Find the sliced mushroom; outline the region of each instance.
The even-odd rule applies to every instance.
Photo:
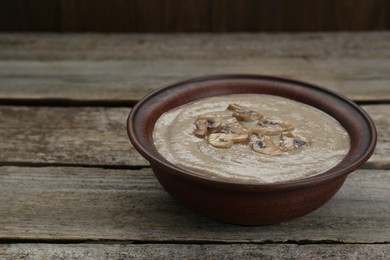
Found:
[[[221,123],[221,118],[216,115],[212,115],[208,116],[199,116],[195,123],[196,128],[194,132],[196,136],[200,138],[204,138],[209,132],[215,131],[220,127]]]
[[[273,118],[264,118],[266,119],[259,120],[259,121],[258,125],[264,127],[270,127],[274,128],[279,129],[284,132],[286,132],[294,130],[294,126],[290,123],[286,122],[276,118],[272,119]]]
[[[275,156],[280,155],[284,152],[292,151],[311,144],[308,140],[302,136],[294,132],[294,125],[276,118],[263,118],[263,116],[247,107],[237,104],[230,104],[226,110],[217,112],[200,115],[197,119],[195,123],[196,128],[194,133],[197,137],[205,139],[212,146],[220,148],[228,148],[237,143],[250,143],[250,147],[256,152],[263,154]],[[234,111],[232,113],[227,110]]]
[[[227,148],[231,147],[234,143],[238,143],[249,142],[250,139],[248,134],[236,134],[216,133],[211,133],[207,139],[209,143],[210,144],[215,147],[220,148]]]
[[[238,104],[232,103],[234,104],[229,104],[229,107],[228,105],[227,110],[236,111],[241,111],[250,110],[249,108]]]
[[[261,139],[253,141],[251,144],[251,148],[256,152],[263,154],[275,156],[277,155],[281,155],[283,152],[283,151],[279,149],[279,148],[272,140],[272,139],[266,136]]]
[[[234,143],[245,143],[250,141],[250,137],[249,134],[245,134],[245,133],[243,134],[235,134],[235,135],[232,140],[233,140]]]
[[[221,125],[221,126],[218,132],[222,133],[233,134],[249,134],[249,130],[243,126],[243,125],[237,122],[233,123],[230,123]]]
[[[196,128],[194,132],[194,133],[197,137],[202,138],[207,134],[207,127],[206,120],[202,119],[198,119],[195,123]]]
[[[234,111],[233,114],[233,115],[237,120],[244,121],[251,121],[258,120],[262,118],[264,116],[257,112],[252,110],[247,107],[236,104],[230,104],[227,109],[230,110]]]
[[[213,133],[208,137],[208,143],[215,147],[222,148],[228,148],[232,146],[234,142],[233,142],[231,138],[229,138],[229,134]]]
[[[258,125],[252,128],[252,133],[253,133],[259,136],[264,135],[279,135],[284,132],[288,132],[294,130],[294,126],[291,124],[287,122],[285,122],[279,119],[274,119],[267,118],[259,120]]]

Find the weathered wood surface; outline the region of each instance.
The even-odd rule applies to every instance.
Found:
[[[390,254],[390,247],[387,245],[366,245],[362,244],[340,245],[317,245],[271,244],[258,245],[256,244],[210,245],[194,245],[148,244],[137,245],[127,244],[111,244],[107,245],[99,244],[15,244],[9,245],[5,244],[0,246],[0,258],[11,259],[51,259],[55,260],[62,259],[142,259],[222,259],[226,260],[231,259],[272,259],[289,260],[294,259],[301,260],[324,259],[332,259],[375,260],[386,259]]]
[[[68,240],[75,241],[92,240],[133,242],[176,243],[340,243],[390,243],[390,170],[359,170],[351,174],[339,192],[332,200],[311,214],[293,221],[275,225],[259,227],[244,227],[221,223],[195,213],[180,205],[164,191],[152,174],[151,169],[133,170],[118,170],[95,168],[69,167],[8,167],[2,166],[0,170],[0,239],[7,241],[18,239],[49,241]]]
[[[69,107],[28,107],[0,106],[0,145],[1,149],[0,158],[0,163],[7,164],[29,164],[33,163],[44,164],[91,165],[136,167],[149,165],[147,161],[141,157],[131,144],[128,138],[126,130],[126,121],[130,108]],[[390,134],[388,130],[390,125],[390,105],[366,105],[362,107],[367,110],[376,124],[379,137],[375,153],[364,167],[369,168],[390,168]]]
[[[2,106],[0,110],[0,145],[1,149],[0,162],[9,164],[22,163],[38,163],[96,165],[118,165],[137,166],[148,165],[148,162],[141,157],[132,146],[126,133],[126,120],[131,108],[67,107],[20,107]]]
[[[0,34],[0,99],[12,100],[23,99],[31,100],[44,99],[83,101],[135,101],[151,91],[165,84],[186,78],[207,74],[224,73],[251,73],[268,74],[295,78],[331,88],[359,101],[375,100],[390,101],[390,32],[376,32],[374,33],[323,33],[289,34],[188,34],[161,35],[151,34],[121,35],[98,35],[94,34],[76,35],[26,34],[20,35]]]
[[[376,149],[373,155],[369,160],[363,167],[370,168],[381,168],[390,169],[390,105],[367,105],[362,107],[370,115],[373,120],[375,125],[376,125],[378,138],[377,142]]]
[[[0,34],[0,103],[7,104],[18,101],[18,106],[0,105],[0,215],[0,258],[42,258],[55,259],[84,258],[98,259],[127,258],[193,258],[225,259],[250,258],[306,259],[331,258],[354,259],[386,259],[390,252],[390,105],[381,103],[390,101],[390,32],[376,32],[372,33],[254,34],[98,35],[27,35]],[[331,201],[311,214],[293,221],[265,227],[241,227],[218,222],[193,212],[179,204],[165,192],[154,177],[146,161],[131,146],[126,133],[126,119],[133,103],[152,90],[164,84],[191,76],[230,72],[261,73],[297,78],[332,88],[357,101],[367,101],[374,104],[362,106],[373,118],[378,130],[378,147],[371,159],[360,169],[350,175],[342,188]],[[76,102],[84,106],[52,107],[47,104],[61,104]],[[45,106],[28,106],[30,100]],[[102,104],[124,107],[98,107]],[[91,103],[96,107],[85,107]]]

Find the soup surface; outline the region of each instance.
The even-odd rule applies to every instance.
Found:
[[[266,183],[281,182],[303,178],[319,174],[337,165],[345,156],[348,152],[350,147],[350,140],[347,132],[336,120],[320,110],[299,102],[277,96],[257,94],[237,94],[213,97],[201,99],[166,112],[156,122],[153,133],[154,144],[161,155],[173,164],[209,178],[241,183]]]

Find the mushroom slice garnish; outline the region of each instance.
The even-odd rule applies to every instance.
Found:
[[[260,135],[278,135],[284,132],[288,132],[294,130],[294,126],[291,124],[287,122],[282,121],[279,119],[264,118],[266,119],[260,119],[257,126],[251,129],[253,133],[259,136]]]
[[[194,132],[196,136],[202,138],[204,137],[210,132],[216,131],[220,126],[221,124],[221,119],[219,116],[215,115],[209,115],[205,116],[199,116],[195,123],[196,128]]]
[[[245,133],[241,134],[235,134],[235,135],[232,140],[233,140],[234,143],[246,143],[250,141],[250,137],[248,133]]]
[[[238,120],[243,121],[252,121],[261,119],[264,116],[259,113],[250,109],[250,108],[236,104],[230,104],[227,108],[227,110],[235,111],[233,112],[233,116]]]
[[[250,110],[249,108],[238,104],[233,103],[235,104],[229,104],[229,107],[228,105],[227,110],[235,111],[239,111]]]
[[[230,123],[221,125],[221,126],[218,131],[218,132],[222,133],[233,134],[249,134],[249,130],[246,128],[241,124],[237,122],[233,122],[235,123]]]
[[[263,154],[275,156],[277,155],[281,155],[283,152],[283,151],[279,149],[279,148],[272,140],[272,139],[266,136],[263,137],[263,138],[256,140],[254,140],[251,144],[252,149],[256,152]]]
[[[228,148],[230,147],[235,143],[232,141],[231,134],[217,133],[212,133],[208,138],[208,143],[215,147],[222,148]]]
[[[235,143],[249,142],[250,139],[248,134],[236,134],[216,133],[211,133],[208,138],[208,143],[215,147],[220,148],[228,148],[232,146]]]
[[[294,130],[294,126],[290,123],[286,122],[276,118],[266,118],[259,120],[258,125],[264,127],[268,127],[272,128],[279,129],[284,132],[286,132]]]
[[[225,111],[214,112],[201,115],[196,119],[195,124],[196,128],[194,134],[198,137],[206,140],[211,145],[218,148],[228,148],[232,146],[236,143],[249,143],[250,148],[256,152],[268,155],[280,155],[284,152],[289,152],[311,144],[306,138],[292,131],[295,129],[292,124],[281,120],[277,118],[265,118],[260,114],[250,108],[237,104],[230,104]]]
[[[207,125],[206,120],[202,119],[197,119],[195,123],[196,128],[194,132],[194,133],[197,137],[202,138],[206,135],[208,131],[207,129]]]

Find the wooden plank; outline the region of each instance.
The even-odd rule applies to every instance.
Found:
[[[319,0],[315,1],[305,0],[290,1],[286,0],[240,0],[165,0],[153,1],[149,0],[137,1],[136,10],[132,7],[128,9],[130,1],[132,6],[136,1],[125,0],[106,1],[100,0],[81,0],[77,1],[67,0],[3,0],[0,4],[0,28],[9,31],[26,31],[30,30],[57,31],[63,31],[134,32],[134,23],[128,21],[135,21],[138,25],[138,31],[174,32],[181,31],[195,32],[200,31],[318,31],[332,30],[337,31],[360,30],[389,30],[389,2],[385,0]]]
[[[376,259],[385,259],[390,253],[390,247],[386,245],[348,244],[350,245],[328,245],[324,244],[316,245],[294,245],[288,244],[278,245],[268,244],[258,245],[239,244],[227,245],[192,245],[170,244],[143,244],[139,245],[119,244],[10,244],[4,244],[0,246],[0,258],[9,259],[95,259],[201,259],[299,259],[303,260],[322,259]]]
[[[97,1],[85,0],[81,1],[61,0],[61,9],[63,30],[67,32],[137,32],[166,32],[189,31],[209,31],[210,27],[208,7],[209,5],[208,0],[163,0],[156,1],[144,0],[140,1],[136,0],[126,1],[119,0],[113,1]]]
[[[244,227],[221,223],[195,213],[180,205],[169,196],[160,186],[148,168],[140,170],[118,170],[95,168],[57,167],[2,167],[0,169],[0,238],[6,241],[11,239],[54,240],[109,240],[134,242],[147,241],[152,242],[228,243],[322,243],[384,243],[390,240],[390,170],[359,170],[350,175],[339,193],[328,203],[316,211],[297,220],[275,225],[259,227]]]
[[[0,116],[1,120],[0,129],[0,163],[7,164],[29,164],[33,163],[46,164],[95,165],[128,167],[147,166],[148,162],[140,156],[132,146],[127,136],[126,127],[126,120],[131,108],[55,107],[26,107],[0,106]],[[379,137],[375,153],[364,167],[390,169],[390,132],[388,131],[390,123],[390,105],[368,105],[364,107],[372,117],[378,129]]]
[[[375,168],[390,169],[390,124],[389,120],[390,116],[390,105],[366,105],[362,107],[365,111],[369,113],[375,124],[377,129],[378,138],[376,148],[373,155],[369,160],[364,166],[366,168]]]
[[[60,11],[61,27],[62,31],[69,32],[119,32],[134,31],[136,22],[136,4],[135,0],[128,0],[124,1],[120,0],[100,1],[90,0],[58,0],[61,6]]]
[[[330,31],[341,30],[345,31],[362,30],[384,30],[388,29],[389,21],[386,14],[389,12],[390,8],[386,0],[371,1],[367,0],[322,0],[318,1],[297,0],[293,1],[285,0],[274,1],[270,0],[243,0],[239,1],[231,0],[214,0],[212,3],[212,31],[217,32],[252,31],[252,32],[265,31],[271,32],[280,31]]]
[[[59,4],[57,0],[6,0],[4,1],[0,1],[0,31],[17,31],[21,32],[32,31],[60,31]]]
[[[148,164],[134,149],[131,145],[126,133],[126,120],[131,108],[101,108],[71,107],[67,108],[55,107],[9,107],[5,106],[0,108],[0,145],[1,149],[0,162],[27,163],[40,163],[96,165],[117,165],[140,166]]]
[[[161,0],[157,1],[151,0],[136,0],[137,11],[136,14],[136,20],[137,26],[136,31],[141,32],[199,32],[210,31],[210,23],[209,0]]]
[[[388,87],[390,82],[390,60],[368,60],[362,63],[354,59],[342,60],[337,59],[326,61],[320,60],[308,62],[301,59],[269,59],[265,60],[217,61],[192,61],[162,60],[157,62],[145,61],[137,61],[73,62],[41,62],[37,61],[21,62],[6,61],[0,63],[0,99],[60,99],[81,101],[85,100],[122,101],[136,101],[151,91],[164,85],[178,80],[201,75],[242,72],[249,73],[258,73],[298,79],[331,88],[340,92],[357,101],[390,101],[390,91]],[[341,67],[350,69],[346,72],[340,72]],[[376,70],[367,72],[370,67]],[[368,74],[374,74],[372,80]]]
[[[25,35],[0,35],[0,99],[32,99],[98,100],[125,100],[136,101],[149,92],[165,84],[189,77],[219,73],[252,73],[276,75],[298,79],[331,88],[359,101],[390,101],[390,32],[379,32],[377,33],[361,33],[275,34],[186,34],[164,35],[143,34],[135,35]]]
[[[45,61],[68,60],[87,60],[91,61],[108,60],[126,60],[130,59],[151,60],[157,60],[170,58],[183,60],[184,58],[195,59],[203,59],[209,57],[213,59],[246,58],[252,56],[266,58],[301,58],[312,59],[357,58],[362,59],[390,58],[390,32],[351,32],[329,33],[279,33],[275,34],[257,33],[212,34],[204,33],[185,34],[181,33],[173,34],[97,34],[90,33],[86,34],[45,34],[23,33],[16,34],[0,33],[0,59],[5,60],[40,60]]]

